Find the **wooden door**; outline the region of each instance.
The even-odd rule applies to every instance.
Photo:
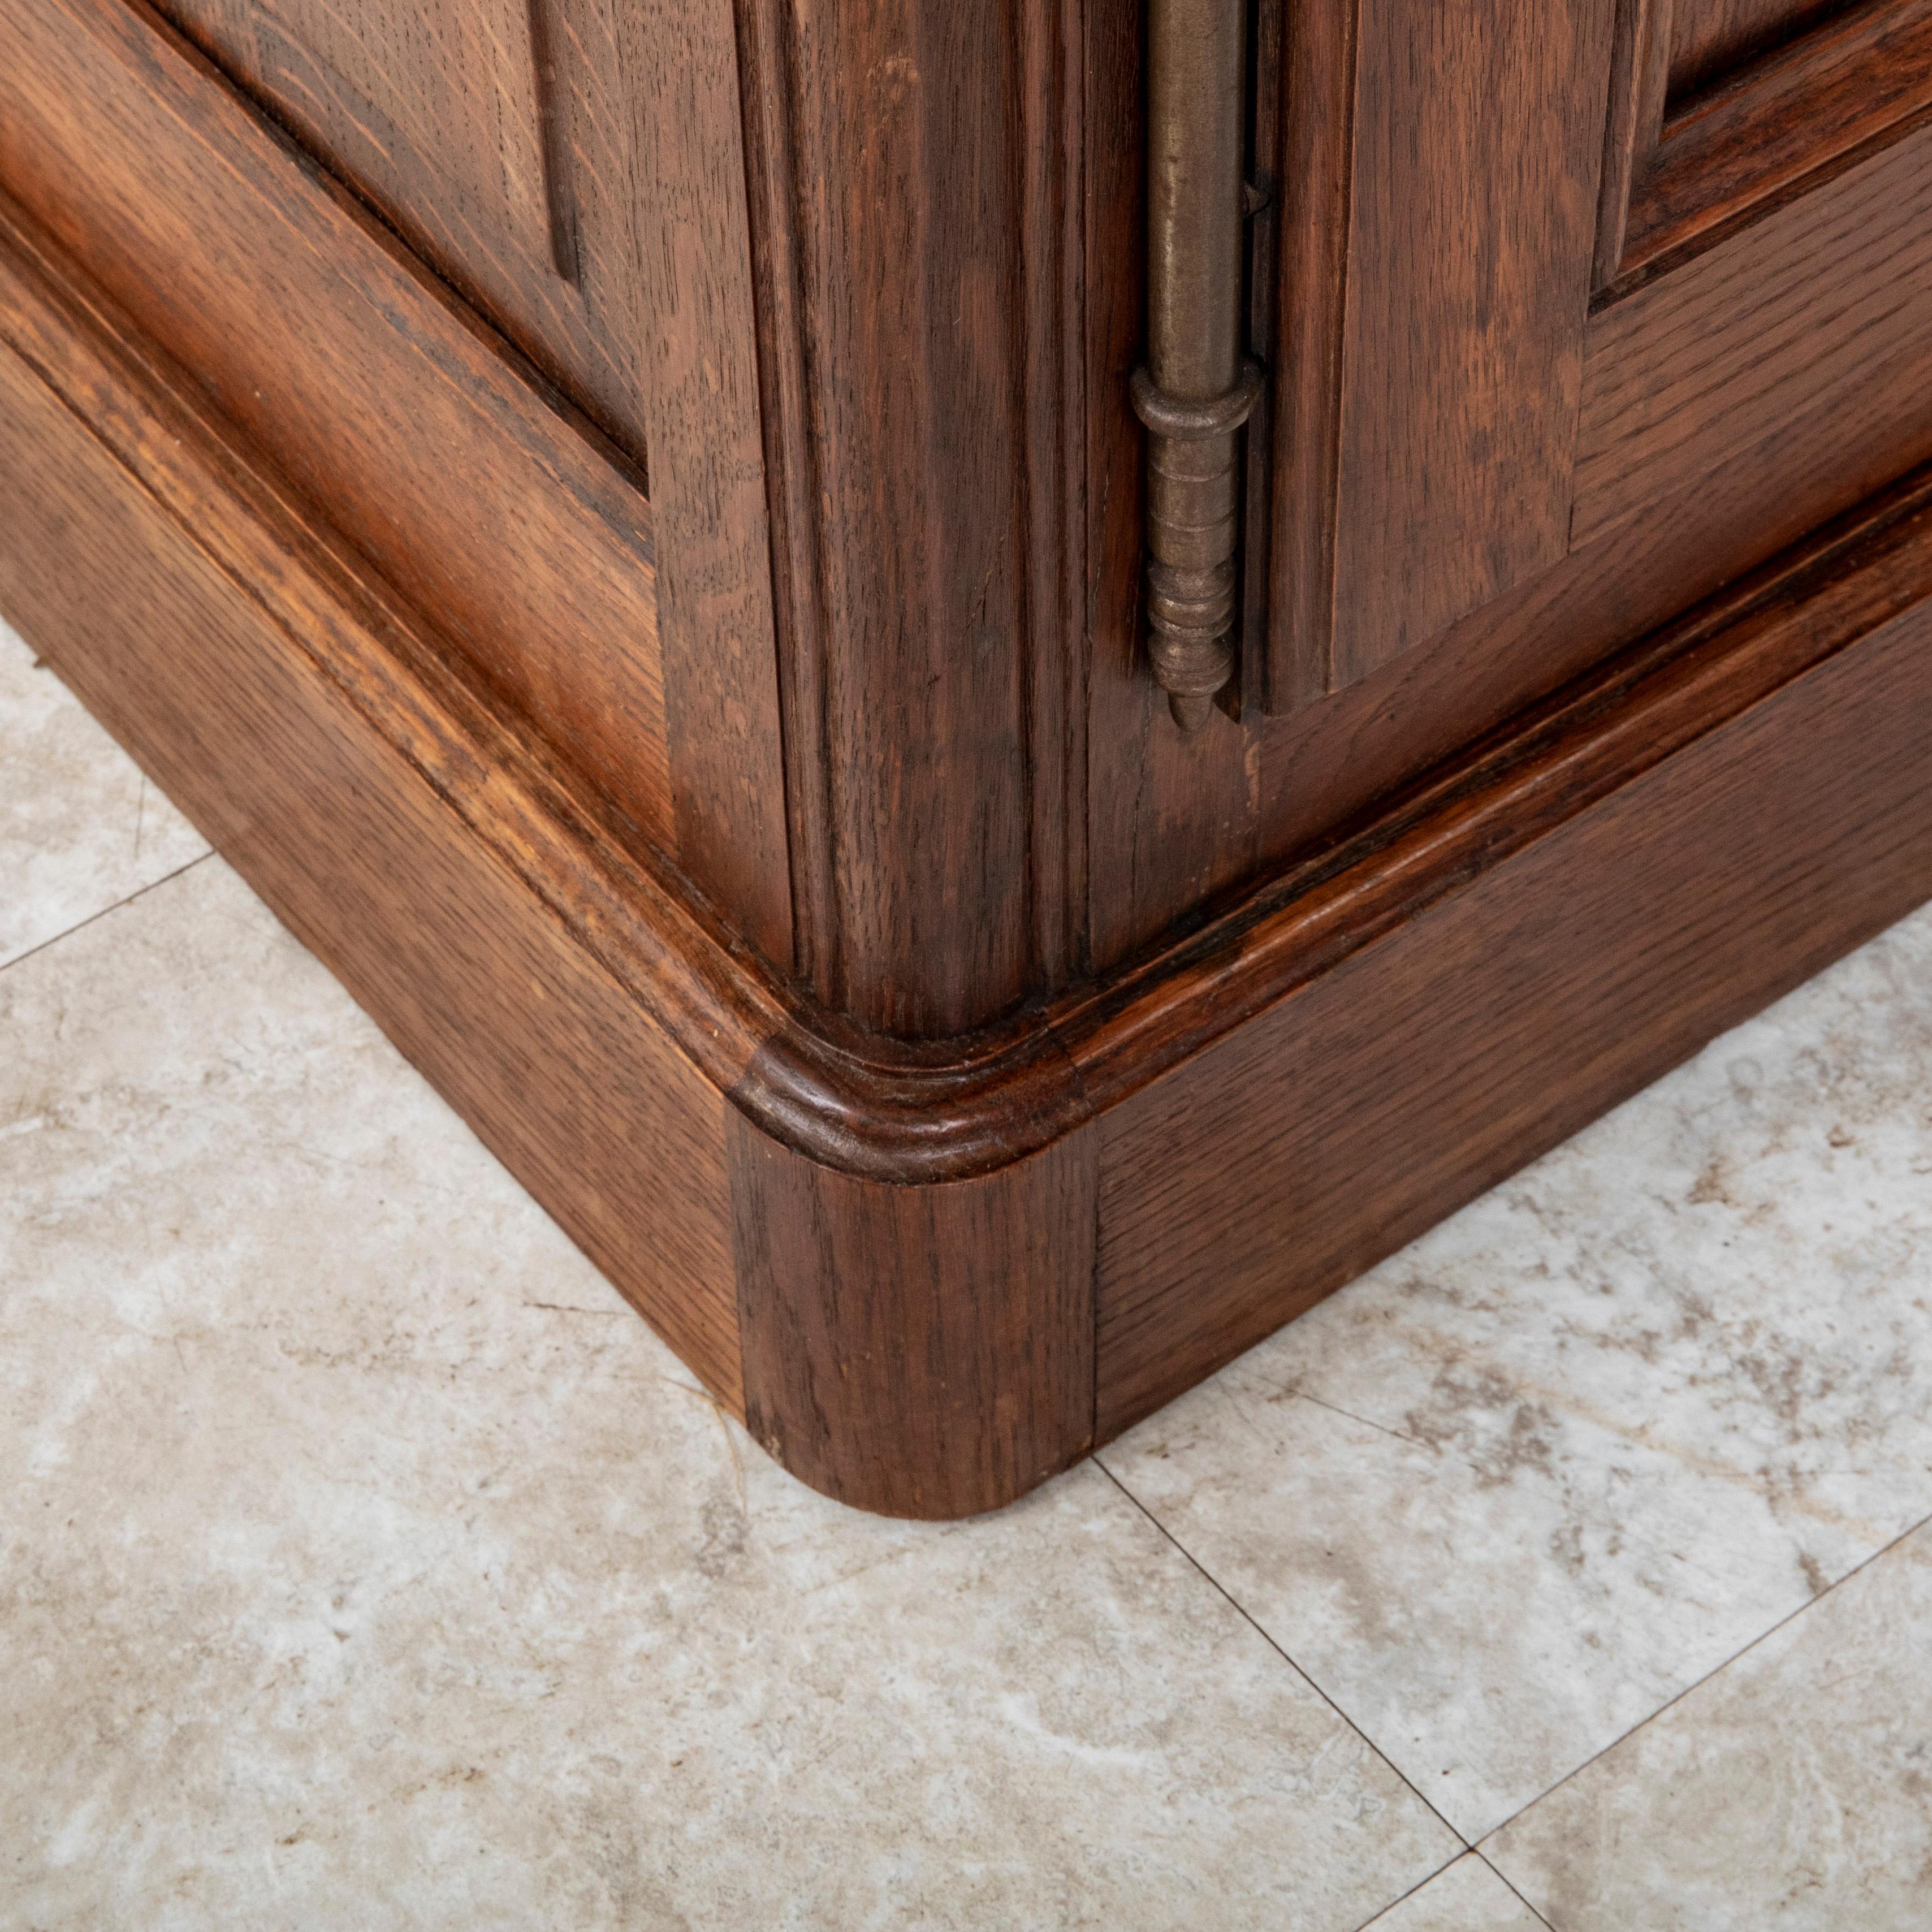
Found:
[[[325,0],[166,0],[169,16],[334,172],[380,208],[415,248],[479,306],[638,456],[644,454],[644,392],[636,341],[625,326],[634,267],[612,257],[607,235],[586,232],[586,199],[578,193],[584,160],[574,140],[573,96],[599,79],[556,0],[416,0],[395,7],[331,5]]]
[[[1240,679],[1232,717],[1188,741],[1166,729],[1135,659],[1138,612],[1118,532],[1094,604],[1094,954],[1103,964],[1146,944],[1191,908],[1352,821],[1416,773],[1930,455],[1932,440],[1932,0],[1261,0],[1255,22],[1253,347],[1272,372],[1268,418],[1250,426]],[[1096,495],[1126,476],[1132,431],[1102,411],[1094,434]],[[1093,318],[1096,363],[1132,366],[1133,318],[1118,304]],[[1094,167],[1093,193],[1124,230],[1135,217],[1130,157]],[[1094,93],[1131,104],[1138,80],[1118,51],[1089,60]]]

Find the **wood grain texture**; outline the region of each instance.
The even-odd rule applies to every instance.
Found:
[[[1360,0],[1319,0],[1286,8],[1276,58],[1280,73],[1264,76],[1281,102],[1269,158],[1280,201],[1276,328],[1257,345],[1275,363],[1272,518],[1266,644],[1244,667],[1244,690],[1264,712],[1292,712],[1318,700],[1331,687],[1346,316],[1350,260]]]
[[[172,407],[136,368],[98,352],[85,389],[59,396],[10,346],[0,350],[0,607],[292,930],[327,965],[728,1408],[742,1407],[721,1093],[671,1045],[634,992],[530,884],[532,854],[496,810],[514,784],[514,743],[436,705],[430,688],[398,671],[379,592],[358,582],[352,555],[329,558],[288,506],[253,500],[250,472],[215,442],[185,404]],[[152,471],[147,484],[82,420],[94,412]]]
[[[1088,1129],[988,1177],[918,1188],[887,1186],[818,1167],[736,1118],[729,1130],[748,1428],[776,1460],[814,1488],[855,1505],[893,1516],[945,1520],[1000,1507],[1087,1453],[1093,1435],[1095,1135]]]
[[[1670,87],[1673,94],[1688,94],[1706,87],[1742,62],[1844,10],[1842,0],[1672,0],[1668,45]]]
[[[559,109],[592,77],[580,78],[572,34],[554,0],[412,0],[409,5],[355,8],[313,0],[168,0],[160,9],[249,94],[377,208],[420,255],[479,307],[640,461],[645,457],[646,400],[638,342],[626,327],[636,304],[624,280],[638,266],[589,249],[576,208],[578,182],[571,131]]]
[[[1343,345],[1330,688],[1349,684],[1561,556],[1568,547],[1570,462],[1582,365],[1582,322],[1591,283],[1613,16],[1612,0],[1394,1],[1362,11],[1358,55],[1347,310]]]
[[[1198,773],[1141,764],[1095,733],[1095,960],[1102,969],[1117,966],[1264,873],[1305,856],[1381,810],[1415,778],[1571,680],[1932,457],[1932,385],[1923,381],[1923,352],[1909,344],[1900,356],[1864,367],[1858,398],[1784,418],[1764,440],[1729,453],[1718,466],[1645,506],[1425,645],[1316,708],[1285,717],[1244,716],[1243,759],[1204,760]]]
[[[1303,894],[1280,935],[1304,969],[1264,1013],[1103,1116],[1096,1430],[1103,1442],[1932,892],[1932,532],[1922,498],[1916,514],[1831,561],[1808,595],[1784,593],[1596,711],[1431,822],[1424,841],[1453,840],[1458,818],[1496,812],[1510,842],[1437,899],[1408,887],[1401,915],[1384,920],[1352,893],[1380,891],[1404,865],[1400,841],[1354,882],[1334,886],[1335,952],[1310,958],[1323,896]],[[1607,754],[1621,778],[1558,802]],[[1076,1051],[1096,1105],[1106,1107],[1105,1066]],[[1547,829],[1530,835],[1530,790],[1545,799]]]
[[[5,242],[0,266],[0,602],[701,1374],[806,1479],[874,1508],[946,1516],[1004,1502],[1678,1055],[1932,889],[1932,478],[1915,478],[1550,699],[1163,950],[1000,1025],[939,1042],[895,1042],[801,1000],[601,821],[580,781],[188,381],[57,264]],[[1855,466],[1800,441],[1831,479]]]
[[[1573,540],[1581,543],[1774,432],[1792,416],[1836,408],[1882,413],[1896,407],[1896,395],[1874,384],[1874,370],[1932,352],[1932,128],[1924,128],[1599,314],[1591,323],[1576,453]]]
[[[1623,260],[1633,197],[1650,170],[1662,132],[1668,88],[1673,0],[1617,0],[1592,285],[1600,290],[1616,280]]]
[[[228,417],[254,436],[408,597],[438,612],[453,641],[522,710],[580,758],[617,811],[644,836],[672,842],[649,506],[632,482],[481,337],[472,320],[360,211],[321,182],[170,32],[119,0],[5,0],[0,5],[0,181],[159,344],[195,371]]]
[[[736,337],[726,328],[730,302],[667,242],[668,273],[684,272],[682,302],[664,298],[664,442],[678,450],[698,439],[688,388],[709,380],[717,406],[704,460],[682,464],[665,506],[681,542],[670,616],[680,641],[668,730],[652,512],[634,470],[339,190],[323,178],[154,16],[107,0],[6,0],[0,18],[11,57],[0,71],[0,178],[160,345],[197,373],[221,406],[411,600],[436,612],[446,635],[538,730],[578,761],[627,835],[670,850],[702,890],[781,964],[790,950],[776,682],[757,627],[769,584],[757,514],[755,409],[741,229]],[[643,168],[610,193],[626,208],[653,177]],[[688,200],[662,212],[666,231],[693,226]],[[692,340],[712,335],[708,380]],[[734,520],[723,538],[706,527],[722,506]]]
[[[1353,686],[1310,704],[1306,650],[1288,650],[1300,708],[1277,717],[1246,705],[1238,745],[1179,745],[1160,730],[1133,656],[1134,608],[1123,565],[1132,517],[1130,435],[1095,414],[1093,502],[1118,502],[1114,530],[1096,530],[1092,797],[1093,959],[1111,968],[1389,799],[1430,766],[1925,458],[1925,346],[1918,324],[1915,229],[1924,199],[1918,182],[1883,215],[1831,217],[1849,178],[1826,177],[1802,197],[1717,248],[1701,304],[1674,309],[1672,291],[1706,258],[1697,256],[1646,291],[1646,340],[1597,361],[1633,296],[1604,308],[1587,324],[1588,392],[1580,404],[1576,503],[1565,553]],[[1321,417],[1306,409],[1278,450],[1274,653],[1288,646],[1280,617],[1325,578],[1295,534],[1324,495],[1308,465],[1320,446]],[[1288,315],[1277,352],[1283,423],[1321,357],[1319,329]],[[1098,395],[1133,346],[1124,320],[1096,301],[1090,385]],[[1124,54],[1094,63],[1096,125],[1131,119],[1132,64]],[[1290,50],[1324,27],[1336,31],[1342,15],[1326,4],[1300,9],[1290,20]],[[1340,110],[1287,116],[1306,142],[1334,140]],[[1300,285],[1333,303],[1342,271],[1322,266],[1317,222],[1316,263]],[[1119,224],[1097,161],[1089,166],[1099,234]],[[1283,303],[1298,298],[1288,266],[1295,184],[1286,178]],[[1654,120],[1663,118],[1662,68],[1655,75]],[[1322,171],[1297,150],[1304,184]],[[1728,290],[1734,248],[1749,257]],[[1128,178],[1122,165],[1114,200],[1125,205]],[[1105,257],[1097,248],[1091,279],[1102,286]],[[1397,414],[1408,398],[1390,382]]]
[[[1865,0],[1865,4],[1832,13],[1822,25],[1762,56],[1708,92],[1682,103],[1666,115],[1632,182],[1617,255],[1604,280],[1613,298],[1674,266],[1912,130],[1932,109],[1932,0]]]
[[[1198,734],[1178,730],[1149,670],[1145,652],[1144,455],[1141,430],[1127,399],[1130,377],[1141,360],[1144,334],[1145,216],[1141,8],[1130,4],[1087,10],[1084,84],[1089,136],[1085,172],[1088,594],[1086,623],[1090,668],[1087,762],[1090,962],[1103,969],[1198,896],[1192,891],[1214,855],[1249,830],[1248,779],[1228,722],[1216,719]]]
[[[173,11],[227,69],[380,206],[422,253],[470,295],[639,461],[656,454],[650,482],[668,772],[676,855],[783,970],[790,965],[792,913],[784,814],[776,794],[782,764],[735,38],[728,0],[428,0],[423,7],[346,12],[314,0],[184,0]]]
[[[1232,641],[1235,656],[1234,675],[1216,702],[1236,718],[1248,702],[1268,703],[1274,656],[1270,644],[1276,452],[1276,394],[1281,388],[1281,371],[1270,372],[1264,361],[1282,331],[1279,314],[1284,184],[1275,172],[1282,147],[1286,100],[1284,46],[1288,28],[1282,0],[1253,0],[1250,17],[1250,95],[1246,154],[1248,212],[1244,352],[1262,368],[1262,380],[1238,450],[1240,536],[1235,560],[1239,596]]]
[[[588,286],[600,286],[640,362],[649,446],[669,773],[678,862],[782,972],[794,964],[794,912],[785,803],[786,763],[778,664],[742,126],[735,40],[728,0],[548,0],[571,58],[560,64],[558,110],[574,164],[574,203]]]
[[[124,329],[0,239],[0,604],[568,1229],[730,1408],[742,1413],[746,1366],[758,1376],[759,1426],[808,1479],[872,1508],[944,1516],[996,1507],[1084,1451],[1092,1424],[1093,1148],[1057,1053],[1018,1079],[988,1069],[996,1094],[1016,1093],[1040,1132],[1030,1159],[991,1109],[982,1175],[925,1186],[819,1166],[775,1131],[866,1166],[865,1113],[890,1128],[892,1097],[865,1076],[835,1017],[800,1013],[748,955],[680,902],[678,880],[642,870],[585,811],[566,772],[457,677],[430,628]],[[912,1052],[901,1068],[907,1143],[943,1137],[970,1096],[978,1046],[953,1059]],[[819,1419],[794,1400],[823,1372],[850,1377],[855,1399]],[[786,1064],[756,1066],[778,1034],[793,1039]],[[806,1239],[830,1272],[798,1267]],[[740,1298],[762,1325],[740,1336]]]
[[[1079,504],[1078,76],[1072,0],[966,8],[920,0],[811,10],[778,0],[739,0],[790,776],[801,968],[822,999],[871,1026],[913,1037],[956,1032],[1063,978],[1081,956],[1082,632],[1072,619],[1084,574]]]

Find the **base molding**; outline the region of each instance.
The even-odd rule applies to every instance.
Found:
[[[527,730],[463,678],[455,653],[44,247],[0,219],[0,607],[731,1410],[804,1480],[860,1507],[938,1518],[998,1507],[1082,1455],[1932,892],[1932,477],[1907,481],[1454,761],[1198,929],[1122,970],[989,1031],[916,1046],[862,1033],[820,1012],[730,939],[673,872],[610,826]]]

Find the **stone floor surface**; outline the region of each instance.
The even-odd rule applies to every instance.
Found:
[[[769,1462],[20,640],[0,626],[0,1928],[1281,1928],[1282,1932],[1922,1932],[1932,1924],[1932,909],[1904,922],[1042,1492],[993,1518],[940,1528],[883,1522],[825,1502]]]

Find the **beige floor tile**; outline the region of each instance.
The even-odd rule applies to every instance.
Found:
[[[1363,1932],[1545,1932],[1542,1922],[1479,1855],[1467,1854],[1372,1922]]]
[[[47,668],[37,668],[32,652],[16,633],[0,620],[0,966],[14,959],[191,862],[208,849],[200,836]]]
[[[1489,1842],[1484,1850],[1561,1932],[1921,1932],[1932,1922],[1932,1527],[1924,1528],[1886,1552],[1542,1800]]]
[[[1932,910],[1907,920],[1258,1349],[1106,1452],[1108,1466],[1466,1837],[1480,1837],[1932,1509]]]
[[[860,1517],[804,1491],[751,1447],[308,956],[212,861],[0,975],[0,1922],[26,1926],[380,1928],[838,1927],[1355,1928],[1456,1852],[1453,1836],[1097,1470],[1082,1469],[998,1517],[938,1529]]]

